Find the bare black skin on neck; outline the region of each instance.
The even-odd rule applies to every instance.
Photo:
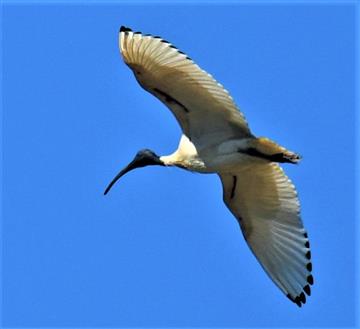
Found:
[[[118,173],[110,183],[105,190],[104,195],[106,195],[115,183],[124,175],[130,171],[134,169],[151,165],[156,165],[165,166],[165,164],[161,161],[159,156],[157,155],[152,151],[148,149],[143,149],[145,150],[140,150],[136,155],[134,159],[123,169]]]

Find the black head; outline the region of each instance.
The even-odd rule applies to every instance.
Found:
[[[106,189],[104,193],[105,196],[108,193],[111,188],[116,182],[119,179],[128,172],[134,169],[151,165],[160,165],[164,166],[164,163],[161,161],[159,156],[157,155],[152,151],[148,149],[144,149],[139,151],[134,158],[124,169],[120,171],[110,183]]]

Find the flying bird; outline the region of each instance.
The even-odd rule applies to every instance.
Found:
[[[151,165],[174,166],[193,172],[218,174],[222,182],[224,202],[238,222],[246,242],[262,267],[272,280],[289,299],[300,307],[306,302],[306,295],[310,296],[313,282],[311,256],[309,240],[300,217],[300,206],[295,188],[278,163],[288,163],[295,164],[300,161],[300,156],[267,138],[255,136],[250,130],[245,118],[227,91],[213,77],[203,70],[190,58],[172,44],[160,37],[133,31],[129,28],[122,26],[119,32],[119,45],[124,62],[132,71],[140,86],[156,97],[170,109],[181,127],[182,134],[178,148],[172,155],[160,156],[148,149],[140,150],[129,164],[117,174],[103,193],[107,194],[116,181],[131,170]]]

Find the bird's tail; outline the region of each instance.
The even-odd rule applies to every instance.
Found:
[[[273,141],[269,139],[264,137],[260,137],[253,140],[253,148],[254,152],[258,153],[258,155],[266,158],[274,162],[285,162],[297,164],[301,160],[301,156],[296,153],[286,149]]]

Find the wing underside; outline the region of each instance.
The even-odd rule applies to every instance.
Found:
[[[310,287],[313,283],[311,256],[309,240],[299,214],[299,203],[294,186],[277,164],[273,163],[265,163],[242,167],[234,174],[219,175],[222,181],[224,193],[224,201],[239,223],[246,241],[261,265],[269,276],[288,298],[299,306],[306,302],[305,294],[310,295],[311,291]]]
[[[167,41],[155,36],[147,35],[122,27],[120,31],[120,48],[124,61],[132,70],[137,80],[143,88],[161,100],[173,113],[180,125],[184,134],[199,147],[209,144],[214,140],[218,143],[229,138],[236,138],[247,137],[251,135],[250,131],[244,117],[235,104],[228,92],[210,75],[193,62],[189,57]]]

